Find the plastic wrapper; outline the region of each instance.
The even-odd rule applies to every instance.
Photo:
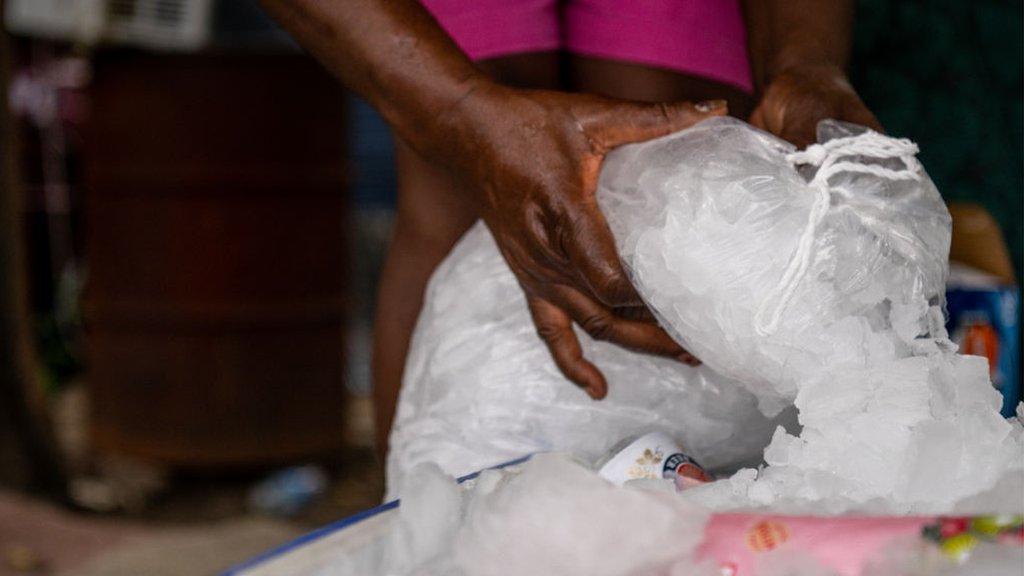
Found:
[[[876,135],[856,136],[862,129],[827,120],[819,125],[819,144],[799,153],[790,144],[735,119],[716,118],[670,136],[617,149],[606,158],[598,188],[598,201],[615,235],[619,253],[641,295],[674,338],[718,372],[742,382],[759,397],[763,410],[772,415],[794,399],[800,383],[826,369],[864,367],[877,360],[897,358],[908,353],[906,339],[893,337],[900,331],[926,337],[928,327],[919,322],[930,304],[942,304],[950,236],[950,218],[938,192],[914,156],[917,147],[908,141]],[[908,324],[899,326],[891,312],[909,309]]]

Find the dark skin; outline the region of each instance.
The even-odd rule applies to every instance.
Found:
[[[378,449],[383,457],[397,400],[402,387],[405,359],[423,300],[428,278],[459,238],[479,219],[478,210],[466,200],[476,194],[466,190],[444,169],[420,157],[398,138],[395,142],[398,183],[398,196],[392,237],[380,276],[373,334],[373,394]],[[699,78],[637,65],[574,56],[566,57],[555,52],[538,52],[485,60],[474,63],[496,81],[508,86],[547,90],[564,89],[635,101],[668,102],[725,95],[732,106],[750,108],[750,97],[737,89],[731,91]],[[565,78],[567,70],[572,70],[572,79]]]
[[[745,8],[754,76],[761,98],[749,119],[751,123],[783,138],[802,148],[816,141],[815,130],[819,120],[832,118],[859,124],[881,131],[882,127],[852,88],[845,73],[850,54],[854,9],[853,0],[837,0],[826,2],[818,0],[745,0]]]
[[[413,1],[262,0],[265,7],[339,79],[374,105],[390,123],[399,139],[400,155],[444,174],[416,178],[451,179],[484,220],[525,292],[536,328],[562,372],[595,399],[605,397],[608,385],[598,368],[585,358],[571,325],[578,324],[591,335],[641,352],[673,357],[690,364],[698,362],[653,322],[620,265],[612,237],[593,195],[603,156],[617,145],[655,138],[727,111],[724,102],[643,104],[584,94],[518,88],[498,83],[467,59],[420,5]],[[814,141],[814,127],[821,118],[833,117],[879,127],[842,74],[848,54],[852,1],[748,0],[746,7],[754,72],[760,98],[750,121],[800,145]],[[398,384],[386,391],[377,424],[385,436],[389,428]],[[617,97],[645,99],[613,81],[591,83],[590,90]],[[695,80],[687,96],[739,99]],[[579,57],[571,68],[586,77],[587,66],[608,67]],[[657,86],[660,71],[652,70],[650,86]],[[424,279],[428,268],[416,273]]]
[[[465,190],[474,191],[473,201],[526,294],[537,329],[562,372],[596,399],[607,395],[607,383],[600,371],[584,357],[571,325],[575,322],[593,336],[639,351],[697,362],[640,310],[644,305],[621,267],[608,226],[597,207],[594,191],[604,154],[617,146],[658,137],[687,127],[703,119],[727,113],[724,100],[697,105],[688,102],[646,105],[583,94],[510,88],[488,79],[464,56],[419,4],[412,2],[332,2],[267,0],[263,4],[315,55],[345,83],[381,111],[401,139],[419,155],[455,174]]]

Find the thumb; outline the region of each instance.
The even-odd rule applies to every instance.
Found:
[[[725,100],[714,100],[697,103],[687,102],[646,104],[617,104],[609,107],[598,113],[582,126],[591,138],[605,152],[622,145],[650,140],[681,130],[708,118],[727,114],[728,108]]]
[[[754,126],[763,130],[768,130],[765,120],[764,107],[763,103],[760,103],[754,110],[748,120],[749,123]]]

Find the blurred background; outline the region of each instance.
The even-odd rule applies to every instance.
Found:
[[[0,574],[211,574],[318,526],[379,503],[383,475],[374,457],[369,359],[376,278],[389,238],[396,190],[388,127],[367,105],[337,85],[249,0],[0,0],[4,14],[0,50],[0,336]],[[861,0],[851,77],[867,103],[890,132],[919,142],[922,161],[955,213],[954,259],[972,268],[954,276],[950,289],[951,332],[968,352],[987,355],[1009,411],[1020,396],[1019,286],[1022,267],[1023,3],[1009,0]]]

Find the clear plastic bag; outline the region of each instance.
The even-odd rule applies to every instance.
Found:
[[[599,183],[598,201],[614,233],[621,258],[644,300],[674,338],[716,371],[741,382],[757,395],[766,414],[773,414],[793,401],[799,384],[826,368],[857,367],[906,355],[907,342],[928,333],[925,311],[943,300],[950,235],[950,217],[940,195],[914,156],[917,150],[914,144],[832,121],[819,124],[819,144],[797,153],[790,144],[732,118],[716,118],[666,137],[617,149],[606,158]]]
[[[721,471],[758,463],[776,425],[759,412],[755,398],[742,387],[702,366],[694,368],[675,361],[633,353],[610,344],[594,341],[578,330],[585,355],[599,366],[609,381],[609,397],[596,402],[562,376],[537,335],[520,288],[486,227],[479,222],[462,238],[431,279],[410,348],[387,461],[388,498],[395,497],[404,476],[419,462],[435,462],[447,473],[460,476],[531,453],[565,450],[585,460],[597,461],[623,439],[660,429],[681,442],[686,451],[709,469]]]

